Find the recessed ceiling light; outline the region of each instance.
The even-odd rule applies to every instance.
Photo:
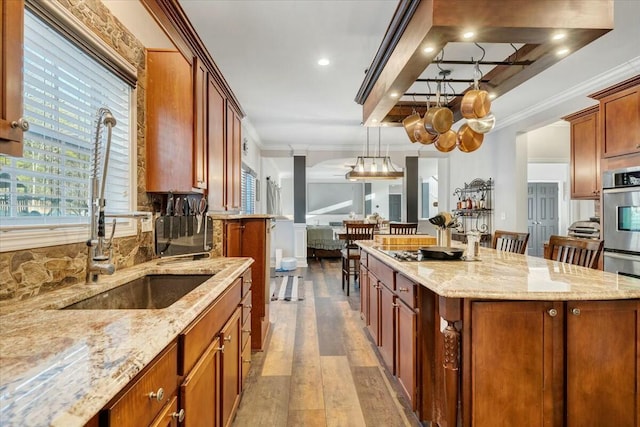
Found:
[[[330,64],[330,60],[327,58],[322,58],[317,61],[318,65],[322,66],[326,66]]]
[[[463,38],[466,39],[470,39],[474,37],[475,35],[476,34],[472,31],[468,31],[464,33],[463,34]]]
[[[387,126],[387,123],[382,123],[382,126],[385,127]]]
[[[398,98],[399,94],[396,92],[392,92],[390,95],[390,97],[394,98]]]
[[[565,38],[566,36],[566,34],[562,32],[561,32],[554,34],[552,37],[552,39],[558,41],[556,40],[561,40]]]
[[[555,53],[559,56],[566,55],[569,51],[569,49],[567,48],[561,48]]]
[[[489,92],[489,98],[491,99],[495,99],[497,95],[495,93],[491,92],[490,94]]]
[[[377,123],[377,119],[372,119],[372,123]]]
[[[430,53],[434,51],[434,48],[432,46],[428,46],[423,49],[423,51],[426,53]]]

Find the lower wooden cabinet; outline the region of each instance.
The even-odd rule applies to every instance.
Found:
[[[216,338],[210,345],[186,378],[185,378],[180,387],[180,396],[181,408],[185,411],[183,427],[209,427],[217,425],[217,419],[220,413],[219,402],[220,372],[220,364],[221,346],[219,338]]]
[[[378,345],[380,340],[379,335],[379,321],[380,317],[379,314],[380,288],[381,286],[375,276],[369,272],[368,279],[368,304],[366,312],[367,318],[367,328],[374,342]]]
[[[220,339],[223,344],[221,359],[221,408],[222,426],[227,426],[231,424],[233,414],[239,402],[240,390],[240,378],[241,374],[240,359],[241,354],[240,350],[241,338],[240,334],[241,310],[239,306],[227,323],[220,332]]]
[[[179,424],[184,421],[184,410],[180,411],[178,409],[178,400],[177,396],[173,396],[168,403],[155,420],[151,423],[150,427],[178,427]]]
[[[417,399],[416,393],[417,371],[417,315],[415,311],[397,298],[396,303],[396,326],[395,357],[396,375],[399,382],[410,402],[413,410],[416,411]]]
[[[395,375],[395,346],[396,324],[395,318],[396,314],[394,293],[382,283],[380,285],[380,297],[379,326],[380,330],[379,349],[383,359],[391,373]]]

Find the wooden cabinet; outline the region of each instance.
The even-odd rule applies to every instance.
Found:
[[[469,370],[463,377],[467,391],[463,406],[470,408],[467,418],[477,425],[521,425],[523,420],[537,420],[534,425],[570,426],[598,425],[635,426],[639,423],[640,403],[638,391],[640,364],[639,354],[640,304],[637,300],[623,301],[525,302],[471,302],[470,344],[463,364],[468,364]],[[629,343],[629,336],[636,338]]]
[[[168,348],[143,370],[120,395],[115,398],[101,413],[101,424],[122,427],[136,427],[148,425],[153,421],[164,407],[176,393],[178,379],[176,369],[178,357],[178,348],[176,343],[172,343]]]
[[[632,78],[588,96],[599,101],[599,131],[602,147],[601,154],[603,158],[607,158],[629,154],[640,153],[640,74]]]
[[[223,344],[222,348],[221,363],[221,426],[227,426],[231,424],[233,414],[239,402],[240,390],[241,367],[240,363],[241,351],[241,309],[237,308],[232,316],[220,332],[220,339]]]
[[[379,304],[380,304],[380,285],[377,278],[369,271],[368,280],[368,304],[366,313],[367,315],[367,328],[374,342],[378,345],[380,340],[380,332],[379,328],[380,310]]]
[[[194,157],[193,142],[194,119],[193,112],[193,74],[191,66],[185,57],[180,52],[161,50],[147,50],[147,94],[146,119],[146,191],[151,192],[165,192],[169,191],[187,193],[193,191],[193,178],[192,165]]]
[[[566,323],[567,333],[566,353],[567,427],[573,427],[592,425],[637,426],[640,422],[640,379],[639,336],[640,322],[640,302],[633,301],[577,301],[567,303]],[[634,336],[636,340],[630,342],[628,338]]]
[[[570,122],[571,130],[571,199],[599,199],[601,190],[600,177],[600,157],[601,149],[599,127],[599,107],[595,106],[562,118]]]
[[[219,403],[220,373],[220,364],[221,346],[220,341],[217,337],[211,343],[205,352],[200,358],[194,367],[185,378],[180,387],[180,395],[181,407],[185,412],[184,427],[216,426],[218,417],[220,413]]]
[[[0,32],[2,36],[0,44],[0,153],[12,156],[22,156],[23,150],[23,136],[24,132],[22,119],[23,109],[23,81],[22,74],[23,54],[24,0],[0,0]]]
[[[416,364],[417,360],[417,315],[414,310],[398,299],[396,303],[396,336],[395,347],[396,375],[400,384],[409,400],[412,406],[412,410],[416,410],[417,400],[416,392],[417,372]]]
[[[180,412],[178,409],[178,401],[177,396],[174,396],[161,412],[155,420],[151,423],[150,427],[177,427],[181,421],[181,419],[184,420],[184,411]]]
[[[241,130],[241,123],[240,119],[231,106],[227,103],[226,126],[226,187],[226,210],[239,210],[241,207],[241,145],[242,141]]]
[[[380,282],[379,324],[380,332],[378,345],[380,353],[387,366],[392,374],[396,375],[395,364],[395,347],[396,325],[396,310],[395,295],[384,283]]]
[[[369,318],[370,317],[369,310],[369,291],[370,293],[368,271],[365,263],[361,262],[359,268],[360,299],[361,316],[365,323],[365,326],[368,326],[370,321]],[[362,254],[367,254],[363,252]]]
[[[209,81],[207,68],[202,61],[195,57],[193,61],[193,69],[194,75],[193,79],[194,121],[193,157],[192,170],[193,175],[192,180],[192,187],[203,190],[207,189],[207,166],[208,158],[207,154],[208,142],[208,99]]]
[[[251,276],[252,287],[251,345],[253,350],[262,350],[270,323],[269,318],[269,311],[270,295],[269,291],[271,218],[253,218],[249,217],[240,219],[224,220],[223,225],[224,234],[223,239],[223,255],[228,257],[235,256],[244,256],[254,258]]]
[[[225,174],[226,154],[226,104],[224,96],[212,78],[209,78],[208,97],[208,197],[209,209],[212,211],[224,211],[226,203],[226,172]]]

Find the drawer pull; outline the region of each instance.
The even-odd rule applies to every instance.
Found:
[[[182,423],[184,421],[185,415],[185,410],[181,408],[179,412],[174,412],[170,414],[171,417],[178,420],[178,422]]]
[[[252,305],[250,304],[248,305],[246,305],[245,308],[250,309],[252,309]]]
[[[231,342],[232,340],[232,335],[230,335],[224,338],[225,343],[226,342]]]
[[[242,332],[245,333],[251,334],[251,330],[249,329],[243,329]]]
[[[581,312],[582,311],[578,308],[573,308],[571,311],[572,314],[576,316],[579,316]]]
[[[396,308],[400,307],[398,306],[400,305],[396,303],[392,303],[392,306]]]
[[[244,360],[243,358],[242,362],[245,363],[251,363],[251,360]]]
[[[221,345],[223,346],[217,348],[216,350],[221,352],[224,353],[225,345]]]
[[[252,280],[248,279],[250,280],[246,280],[245,283],[248,284],[252,284]]]
[[[558,313],[556,309],[552,308],[547,311],[550,316],[553,317],[557,316]]]
[[[400,287],[399,290],[401,292],[409,292],[409,289],[407,288]]]
[[[153,400],[154,399],[161,403],[164,398],[164,392],[163,388],[160,388],[156,391],[158,392],[152,392],[148,393],[148,397]]]

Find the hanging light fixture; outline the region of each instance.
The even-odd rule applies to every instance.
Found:
[[[349,172],[345,175],[346,179],[353,181],[360,180],[364,181],[375,180],[387,180],[401,178],[405,175],[402,171],[396,171],[388,155],[388,147],[386,156],[381,156],[381,130],[378,126],[379,139],[377,156],[369,156],[369,128],[367,127],[366,155],[358,156],[355,164]]]

